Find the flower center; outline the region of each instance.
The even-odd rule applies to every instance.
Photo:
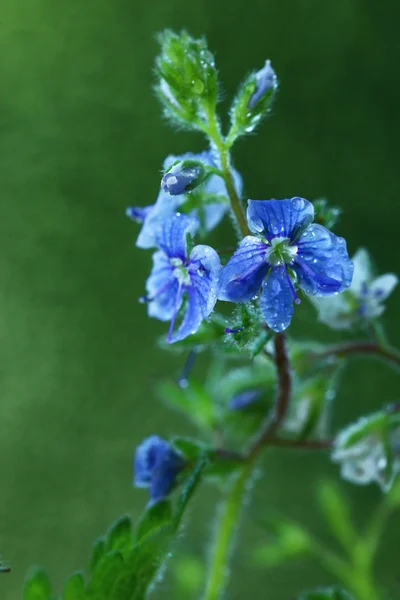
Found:
[[[179,284],[186,285],[190,285],[191,283],[190,274],[189,276],[188,268],[185,267],[182,260],[179,258],[171,258],[170,263],[174,268],[172,275],[177,279]]]
[[[286,237],[275,237],[270,241],[270,245],[267,251],[266,256],[266,261],[270,264],[274,266],[288,264],[292,263],[295,255],[296,255],[298,250],[297,246],[290,245],[290,239]]]

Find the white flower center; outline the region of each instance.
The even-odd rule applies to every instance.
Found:
[[[170,264],[175,267],[172,273],[175,278],[177,279],[179,284],[186,285],[190,285],[191,281],[189,273],[187,268],[183,266],[183,261],[179,258],[170,258]]]
[[[290,245],[290,239],[286,237],[274,237],[270,242],[270,246],[267,251],[266,256],[266,261],[270,264],[274,266],[292,263],[294,258],[298,251],[298,247],[294,245]]]

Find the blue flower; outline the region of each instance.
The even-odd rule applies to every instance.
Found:
[[[160,249],[153,254],[153,268],[146,284],[147,296],[143,299],[148,302],[148,315],[163,321],[171,321],[167,339],[169,344],[183,339],[189,335],[195,333],[204,319],[208,318],[215,305],[219,286],[219,278],[221,267],[218,255],[211,247],[204,245],[198,245],[193,248],[189,256],[187,252],[187,235],[193,233],[199,225],[198,220],[183,214],[177,213],[163,222],[155,232],[155,242]],[[174,328],[177,316],[185,298],[184,314],[181,324],[174,334]]]
[[[156,435],[153,435],[146,438],[135,450],[134,463],[134,485],[137,487],[148,488],[152,503],[162,499],[170,493],[175,485],[176,479],[179,474],[184,468],[186,463],[181,455],[176,452],[168,442]]]
[[[177,196],[172,196],[161,188],[155,204],[143,207],[129,207],[126,212],[127,216],[144,224],[135,244],[141,248],[152,248],[156,246],[155,233],[158,225],[173,215],[179,210],[200,218],[205,229],[209,231],[216,227],[227,211],[229,206],[226,188],[222,178],[217,175],[211,175],[202,186],[202,195],[204,201],[200,209],[191,207],[191,195],[182,194]],[[164,162],[163,167],[164,171],[169,169],[176,161],[193,160],[201,161],[205,165],[217,167],[216,161],[211,151],[205,151],[199,154],[187,153],[180,156],[169,155]],[[234,177],[236,189],[240,196],[242,192],[242,179],[238,172],[234,170]]]
[[[352,258],[354,266],[354,276],[350,287],[346,292],[337,297],[325,298],[313,298],[312,301],[318,312],[319,320],[335,329],[348,329],[362,320],[371,320],[380,317],[385,309],[385,302],[398,283],[398,278],[394,273],[388,273],[375,277],[374,272],[369,255],[366,249],[360,248]]]
[[[267,60],[263,68],[256,73],[256,88],[249,100],[248,105],[248,109],[253,109],[256,104],[263,98],[268,91],[272,89],[275,90],[278,84],[277,79],[275,72],[272,67],[270,60]]]
[[[262,285],[260,307],[266,322],[270,328],[277,332],[284,330],[290,324],[293,312],[293,302],[300,304],[295,288],[295,284],[309,294],[319,296],[329,296],[341,292],[350,286],[353,273],[353,265],[348,256],[344,239],[336,236],[321,225],[313,224],[314,212],[313,204],[304,199],[296,197],[291,199],[279,200],[248,200],[247,218],[250,230],[258,236],[246,236],[221,273],[219,299],[234,302],[245,302],[257,295]]]

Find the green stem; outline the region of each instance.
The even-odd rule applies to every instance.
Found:
[[[229,559],[233,544],[233,537],[238,524],[239,517],[243,502],[243,496],[246,490],[246,486],[252,473],[253,467],[252,463],[246,463],[233,484],[226,500],[223,505],[216,531],[212,551],[210,568],[204,600],[219,600],[224,592],[226,587],[227,580]]]
[[[209,110],[205,107],[207,109],[208,125],[200,124],[201,128],[213,143],[219,155],[222,177],[224,180],[230,201],[231,208],[233,212],[241,234],[244,237],[250,233],[241,201],[236,191],[230,161],[230,149],[231,145],[227,143],[221,133],[218,121],[214,110]]]

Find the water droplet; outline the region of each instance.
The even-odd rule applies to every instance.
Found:
[[[303,209],[305,205],[304,199],[303,199],[299,197],[295,197],[291,199],[291,203],[293,207],[299,210]]]

